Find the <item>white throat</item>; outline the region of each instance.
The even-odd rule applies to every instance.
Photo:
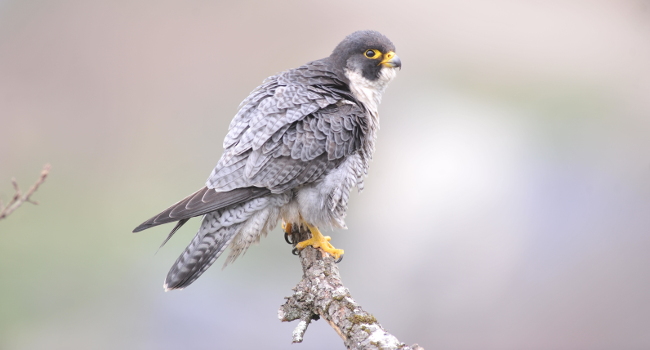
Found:
[[[395,78],[397,69],[385,67],[380,70],[379,78],[377,80],[373,81],[367,79],[359,72],[353,71],[346,69],[345,74],[350,82],[350,89],[353,94],[367,109],[369,111],[375,122],[377,122],[378,114],[378,106],[381,101],[383,93],[389,82]]]
[[[381,100],[382,95],[388,84],[396,75],[396,69],[385,67],[380,70],[380,77],[373,82],[363,77],[360,73],[346,69],[345,74],[350,82],[349,87],[355,98],[363,104],[368,111],[368,125],[369,127],[368,134],[363,143],[362,148],[361,155],[364,172],[365,173],[368,168],[374,149],[375,142],[379,125],[378,106]],[[359,189],[364,187],[361,180]]]

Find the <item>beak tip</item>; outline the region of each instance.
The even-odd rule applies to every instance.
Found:
[[[395,56],[394,58],[387,62],[386,62],[390,67],[394,68],[398,68],[401,70],[402,65],[401,60],[398,56]]]

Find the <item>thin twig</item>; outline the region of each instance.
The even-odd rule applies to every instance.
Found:
[[[336,332],[340,335],[348,349],[386,349],[425,350],[416,344],[408,346],[386,331],[378,322],[375,317],[361,308],[351,296],[349,291],[342,283],[334,258],[318,249],[308,247],[299,252],[300,259],[303,269],[303,277],[299,284],[294,288],[294,292],[281,307],[278,312],[279,319],[284,322],[300,320],[293,333],[293,343],[301,343],[310,321],[324,318]],[[293,243],[309,238],[309,231],[295,226],[292,229]]]
[[[31,197],[34,193],[45,180],[49,173],[51,167],[50,164],[46,164],[41,172],[39,179],[33,184],[26,194],[22,195],[21,191],[15,178],[12,178],[12,182],[15,192],[14,196],[5,207],[0,200],[0,219],[4,219],[8,216],[25,202],[28,202],[37,205],[39,202],[31,200]]]

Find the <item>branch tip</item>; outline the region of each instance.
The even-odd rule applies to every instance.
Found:
[[[28,202],[36,205],[38,202],[30,199],[31,197],[38,188],[45,180],[51,168],[50,164],[45,164],[41,172],[40,176],[37,180],[30,188],[24,196],[21,191],[15,178],[11,180],[15,193],[12,198],[5,207],[0,200],[0,219],[4,219],[25,202]]]

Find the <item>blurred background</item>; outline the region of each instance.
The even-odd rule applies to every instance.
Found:
[[[347,221],[349,230],[332,232],[334,245],[347,251],[340,266],[342,278],[356,300],[402,341],[433,349],[650,349],[650,82],[650,2],[638,0],[566,1],[249,1],[4,1],[0,1],[0,197],[6,202],[12,195],[11,176],[25,189],[35,181],[44,163],[52,163],[51,175],[34,196],[41,205],[26,204],[0,223],[0,349],[341,349],[343,343],[325,321],[312,323],[302,345],[289,345],[294,324],[278,322],[277,310],[301,276],[300,266],[278,228],[224,271],[220,260],[187,290],[164,293],[161,285],[168,270],[194,234],[200,220],[192,220],[162,249],[155,253],[172,226],[167,225],[136,234],[130,232],[138,224],[202,186],[220,156],[223,137],[240,101],[267,76],[326,56],[347,34],[360,29],[380,30],[394,42],[404,67],[386,92],[380,110],[382,126],[365,192],[352,198]]]

